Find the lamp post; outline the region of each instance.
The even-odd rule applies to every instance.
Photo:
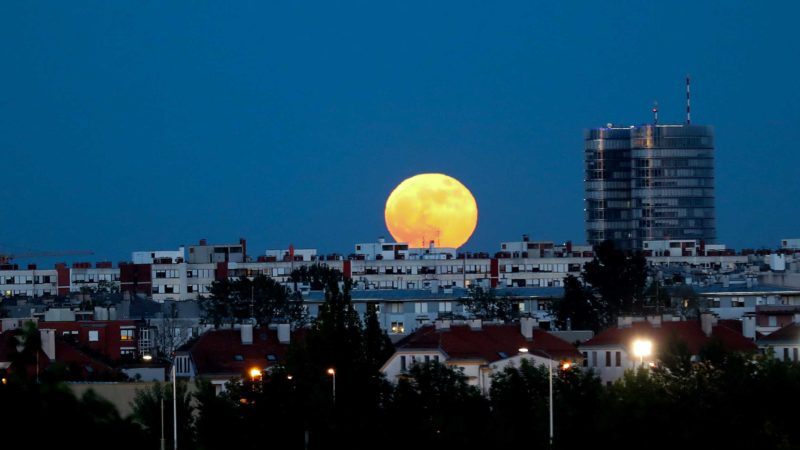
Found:
[[[652,350],[653,344],[651,340],[647,339],[638,339],[633,342],[633,352],[634,356],[639,357],[640,361],[640,367],[644,366],[643,362],[643,358],[652,354]]]
[[[332,367],[327,369],[327,374],[328,374],[332,376],[332,395],[333,403],[335,406],[336,392],[336,370]]]
[[[543,350],[537,349],[537,352],[541,353],[547,357],[548,361],[548,376],[549,398],[548,406],[549,410],[549,448],[553,448],[554,436],[554,424],[553,401],[553,357],[547,352]],[[529,349],[525,347],[521,347],[518,351],[522,354],[525,354],[529,353]],[[572,365],[566,361],[562,367],[565,370],[569,369]]]
[[[177,400],[176,377],[176,368],[173,360],[172,369],[173,398],[173,439],[174,445],[173,450],[178,450],[177,437]]]

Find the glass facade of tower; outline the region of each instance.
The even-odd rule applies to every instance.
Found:
[[[589,130],[585,133],[586,193],[586,226],[588,243],[595,244],[607,239],[614,240],[618,247],[626,249],[641,249],[644,240],[694,239],[712,243],[716,240],[713,166],[714,138],[712,128],[707,126],[681,125],[646,125],[629,128],[605,128]]]
[[[635,235],[632,227],[631,168],[631,128],[601,128],[586,131],[584,135],[585,167],[584,185],[585,189],[585,217],[588,243],[595,244],[611,238],[619,248],[628,249],[633,248]]]

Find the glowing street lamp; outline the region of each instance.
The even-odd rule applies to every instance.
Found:
[[[633,342],[633,355],[640,358],[640,366],[644,367],[643,361],[644,357],[652,356],[653,342],[648,339],[638,339]]]
[[[262,373],[261,369],[254,367],[250,369],[249,374],[251,378],[251,381],[255,382],[256,380],[261,378],[262,374]]]
[[[332,397],[334,405],[335,405],[336,392],[336,370],[332,367],[327,369],[327,374],[332,376]]]

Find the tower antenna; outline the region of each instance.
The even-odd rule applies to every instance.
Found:
[[[658,123],[658,102],[656,101],[655,100],[652,110],[654,118],[654,125],[657,125]]]
[[[687,125],[691,125],[690,96],[690,77],[687,73],[686,80],[686,121]]]

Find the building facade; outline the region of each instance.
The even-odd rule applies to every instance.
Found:
[[[695,240],[710,244],[716,240],[714,193],[714,136],[712,127],[693,125],[652,125],[602,128],[587,130],[584,137],[585,167],[585,213],[587,240],[592,245],[610,239],[623,249],[642,249],[644,241],[665,240]]]

